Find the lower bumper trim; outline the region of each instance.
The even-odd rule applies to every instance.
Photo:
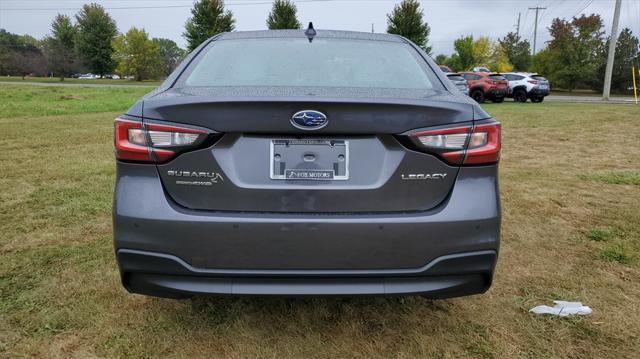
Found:
[[[117,253],[123,284],[130,292],[162,297],[181,298],[202,294],[221,295],[313,296],[404,295],[414,294],[432,298],[446,298],[481,293],[487,290],[490,286],[497,255],[496,251],[491,250],[453,254],[440,257],[421,268],[408,269],[352,270],[278,270],[220,270],[196,268],[189,265],[177,257],[165,254],[135,250],[121,249]]]
[[[193,295],[243,295],[266,296],[349,296],[410,295],[421,295],[431,298],[446,298],[481,293],[487,290],[489,286],[486,276],[480,275],[421,277],[391,278],[315,278],[311,279],[295,278],[221,278],[148,274],[133,273],[129,275],[128,282],[130,289],[137,293],[155,296],[175,298],[189,297]]]

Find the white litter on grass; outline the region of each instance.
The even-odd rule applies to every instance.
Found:
[[[529,310],[536,314],[548,314],[562,316],[562,317],[572,315],[588,315],[592,313],[591,308],[587,306],[583,306],[581,302],[574,302],[562,301],[556,300],[558,301],[554,301],[554,307],[550,307],[545,305],[537,306]]]

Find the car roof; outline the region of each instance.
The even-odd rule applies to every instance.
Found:
[[[503,74],[512,74],[524,76],[536,76],[540,75],[538,73],[524,72],[507,72]]]
[[[361,40],[378,41],[395,42],[402,43],[407,42],[400,36],[391,34],[349,31],[331,30],[316,30],[316,34],[314,38],[352,39]],[[249,39],[270,38],[307,38],[304,28],[299,30],[270,30],[248,31],[238,31],[222,33],[215,40]]]
[[[487,76],[498,75],[502,75],[501,73],[491,72],[485,72],[477,71],[479,72],[469,71],[464,71],[459,73],[476,74],[483,76]]]

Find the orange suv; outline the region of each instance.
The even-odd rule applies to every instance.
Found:
[[[508,82],[506,78],[500,74],[496,73],[476,72],[461,72],[462,77],[467,81],[469,89],[469,94],[476,102],[481,103],[488,99],[496,103],[503,102],[505,97],[508,93]]]

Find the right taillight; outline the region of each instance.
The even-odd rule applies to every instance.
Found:
[[[424,130],[411,133],[408,136],[413,146],[424,152],[433,154],[441,158],[448,163],[454,165],[479,165],[495,163],[499,161],[501,142],[501,124],[495,120],[478,124],[466,126],[460,126],[448,128],[440,128],[432,130]]]
[[[471,134],[465,157],[463,164],[474,165],[495,163],[499,161],[501,145],[501,124],[496,121],[489,123],[475,125]]]

